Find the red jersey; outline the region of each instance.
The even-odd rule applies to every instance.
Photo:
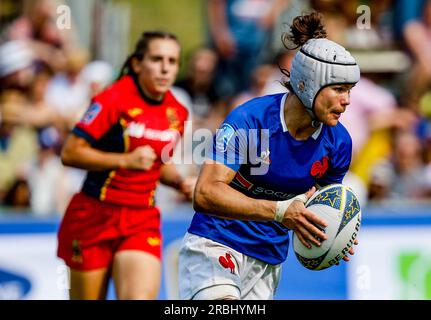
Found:
[[[145,96],[133,77],[125,76],[94,98],[89,108],[73,130],[74,134],[87,140],[93,148],[108,152],[116,152],[120,153],[129,152],[140,146],[148,145],[153,148],[158,157],[150,170],[137,170],[119,169],[103,171],[89,171],[82,188],[83,192],[100,200],[116,204],[146,208],[154,206],[154,194],[160,175],[160,168],[162,164],[162,152],[171,156],[176,143],[183,133],[184,129],[184,123],[188,116],[188,110],[176,100],[170,91],[166,93],[164,99],[160,102],[153,101]]]

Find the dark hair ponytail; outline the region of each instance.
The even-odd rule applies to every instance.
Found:
[[[139,60],[142,60],[144,56],[148,49],[150,42],[155,39],[170,39],[175,41],[179,44],[178,38],[174,34],[164,31],[147,31],[143,32],[140,38],[136,44],[134,52],[130,55],[128,57],[124,63],[121,69],[117,80],[121,78],[122,76],[127,75],[133,75],[134,73],[131,64],[132,59],[135,58]]]
[[[311,39],[326,38],[327,34],[323,22],[323,14],[316,12],[312,12],[311,14],[305,15],[295,17],[293,21],[290,29],[290,33],[283,33],[282,37],[282,41],[284,45],[287,49],[296,49],[304,45],[307,41]],[[289,48],[288,43],[292,43],[295,45],[293,48]]]
[[[327,36],[326,30],[324,26],[322,14],[315,11],[307,15],[303,15],[295,17],[290,28],[290,33],[284,32],[282,35],[282,42],[285,47],[289,50],[294,50],[304,45],[307,41],[311,39],[326,38]],[[290,83],[290,81],[281,81],[281,84],[287,88],[290,92],[294,92]],[[288,78],[290,78],[290,71],[281,67],[282,66],[278,65],[280,70],[282,74]],[[293,43],[293,47],[289,46]]]

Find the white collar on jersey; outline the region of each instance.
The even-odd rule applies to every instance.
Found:
[[[288,132],[288,129],[285,121],[284,108],[285,103],[288,93],[286,93],[283,97],[281,101],[280,108],[280,119],[283,131],[284,132]],[[323,123],[320,123],[320,124],[319,128],[315,131],[311,137],[315,140],[318,138],[321,132],[323,127]]]

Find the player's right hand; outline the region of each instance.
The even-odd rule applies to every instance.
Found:
[[[326,234],[314,225],[322,226],[324,229],[327,225],[327,223],[305,207],[304,203],[299,200],[292,202],[286,211],[284,215],[283,225],[294,231],[298,238],[305,247],[311,248],[311,242],[317,246],[321,245],[321,241],[326,240]],[[317,188],[313,187],[305,194],[308,200],[313,195]]]
[[[148,145],[144,145],[146,146],[141,146],[135,149],[126,155],[127,157],[126,168],[134,170],[150,170],[154,163],[157,158],[155,151]]]

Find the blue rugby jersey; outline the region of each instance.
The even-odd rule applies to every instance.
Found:
[[[238,107],[229,114],[215,136],[212,158],[237,172],[229,186],[252,198],[272,200],[276,201],[285,200],[309,190],[316,183],[322,186],[334,183],[341,183],[350,166],[352,145],[350,135],[341,123],[333,127],[322,124],[318,130],[305,141],[299,141],[293,138],[288,131],[285,122],[283,108],[287,94],[276,94],[253,99]],[[224,219],[196,211],[187,232],[201,236],[226,245],[242,253],[273,265],[283,262],[287,257],[289,241],[289,229],[275,221],[247,221]]]

